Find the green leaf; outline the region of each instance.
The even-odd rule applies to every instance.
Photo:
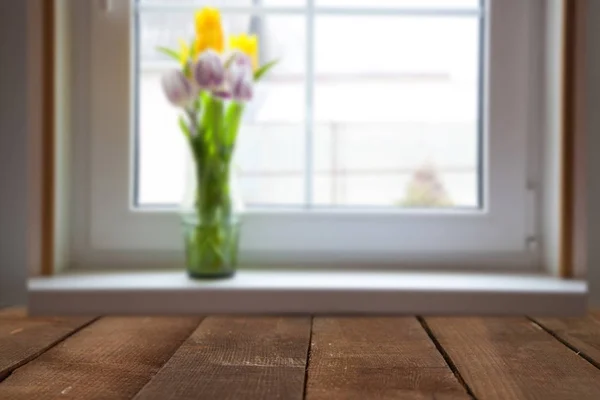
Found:
[[[187,124],[186,123],[185,119],[181,114],[179,117],[179,124],[180,128],[184,135],[188,140],[191,140],[192,136],[189,128]]]
[[[212,131],[215,114],[214,109],[214,98],[206,93],[202,93],[202,106],[203,112],[202,117],[202,121],[201,125],[206,129]]]
[[[193,109],[197,115],[200,115],[201,107],[202,104],[201,97],[199,94],[194,101],[193,104]]]
[[[223,129],[223,117],[224,101],[209,94],[204,94],[202,97],[202,104],[203,112],[201,125],[205,131],[205,141],[211,144],[210,154],[214,154],[218,153],[218,147],[221,146],[225,139]]]
[[[166,55],[172,58],[178,62],[179,63],[181,58],[180,54],[177,52],[171,49],[164,47],[156,47],[157,51]]]
[[[273,60],[263,65],[255,71],[254,76],[254,81],[258,82],[267,72],[279,62],[279,60]]]
[[[213,118],[213,127],[214,136],[217,141],[221,143],[225,140],[224,135],[224,131],[223,127],[224,123],[223,119],[224,109],[224,104],[223,100],[217,98],[213,98],[212,103],[213,104],[212,111],[214,115]]]
[[[190,64],[189,63],[185,63],[183,70],[184,75],[189,79],[191,76]]]
[[[228,69],[235,58],[237,54],[238,53],[233,52],[233,53],[228,56],[228,57],[224,62],[224,68],[227,69]]]
[[[231,102],[226,112],[225,118],[226,130],[226,140],[225,144],[231,154],[236,141],[244,109],[244,104],[236,102]]]
[[[191,63],[189,58],[184,64],[184,73],[186,77],[191,78],[192,74],[191,67]],[[189,46],[190,51],[190,58],[192,58],[191,55],[194,53],[195,39],[191,39]],[[180,63],[181,61],[181,57],[179,57]],[[193,61],[193,59],[190,60]]]

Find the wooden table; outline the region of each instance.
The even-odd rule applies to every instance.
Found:
[[[0,399],[304,399],[522,399],[600,399],[600,312],[591,313],[584,318],[557,318],[339,317],[184,317],[176,318],[150,317],[28,318],[23,309],[0,309]]]

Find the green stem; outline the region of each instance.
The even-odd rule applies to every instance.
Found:
[[[188,245],[188,260],[200,270],[204,268],[217,272],[235,262],[237,247],[237,228],[231,214],[232,208],[231,195],[229,182],[232,147],[239,125],[243,108],[241,105],[229,106],[226,111],[222,100],[203,94],[194,112],[189,114],[191,133],[189,142],[195,163],[196,185],[194,207],[197,220]],[[201,108],[203,114],[199,118]]]

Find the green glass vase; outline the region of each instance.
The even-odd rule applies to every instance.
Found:
[[[237,190],[237,181],[231,167],[225,163],[218,168],[214,168],[208,173],[201,171],[195,171],[188,179],[188,185],[182,206],[181,219],[182,223],[186,267],[189,277],[196,279],[202,279],[225,278],[233,276],[237,269],[241,224],[241,214],[243,210],[243,205]]]
[[[182,218],[184,237],[185,256],[187,272],[190,277],[198,279],[222,278],[231,277],[236,273],[239,245],[240,227],[241,223],[237,218],[203,221],[194,214],[184,214]]]

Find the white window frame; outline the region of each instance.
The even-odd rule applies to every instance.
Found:
[[[536,167],[531,162],[539,120],[533,106],[538,99],[540,86],[534,78],[539,34],[542,25],[535,16],[542,1],[491,0],[487,7],[485,71],[485,124],[484,188],[485,208],[478,211],[437,211],[374,210],[367,212],[331,210],[250,210],[245,214],[240,257],[244,265],[265,266],[389,266],[395,268],[416,267],[537,268],[539,264],[537,225]],[[74,218],[74,234],[73,265],[92,268],[112,266],[183,266],[182,242],[178,216],[171,211],[133,209],[132,117],[133,91],[132,67],[133,39],[131,26],[133,7],[131,1],[112,1],[110,9],[100,7],[100,2],[91,3],[89,61],[90,68],[89,109],[89,132],[88,157],[77,157],[90,165],[80,167],[89,173],[88,179],[78,179],[75,186],[84,202]],[[313,0],[307,0],[307,8],[261,8],[260,13],[307,13],[307,60],[312,66],[313,18],[312,12],[374,14],[429,14],[437,12],[425,9],[349,9],[315,8]],[[307,86],[307,103],[311,104],[312,88],[309,82]],[[249,10],[224,8],[222,12],[244,12]]]

